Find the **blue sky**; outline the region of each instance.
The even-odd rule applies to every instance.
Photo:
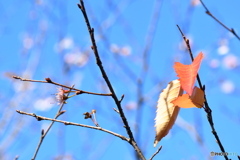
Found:
[[[208,103],[212,110],[215,127],[226,151],[239,154],[240,111],[238,102],[240,93],[239,73],[239,61],[240,41],[205,13],[203,6],[196,1],[181,1],[177,0],[165,1],[154,1],[150,2],[145,0],[133,1],[125,0],[120,1],[106,0],[102,1],[85,1],[85,6],[89,15],[90,22],[95,29],[95,35],[100,55],[105,69],[119,98],[124,94],[125,96],[122,105],[129,123],[147,159],[158,149],[153,147],[153,143],[155,135],[154,122],[157,101],[159,94],[171,80],[177,79],[172,65],[177,61],[190,65],[190,57],[184,47],[184,43],[176,25],[181,27],[186,36],[190,39],[192,50],[195,57],[201,50],[205,55],[199,73],[202,83],[206,85],[206,92]],[[0,39],[1,49],[0,60],[1,64],[0,93],[1,102],[0,115],[0,159],[13,159],[18,154],[20,160],[30,159],[33,155],[39,140],[41,130],[50,124],[46,121],[36,121],[34,118],[17,114],[14,110],[20,110],[48,117],[55,117],[58,107],[54,94],[57,92],[57,87],[49,84],[22,82],[9,78],[9,75],[18,75],[25,78],[41,80],[49,76],[53,81],[70,86],[74,84],[76,88],[97,93],[105,93],[109,92],[96,64],[94,56],[90,48],[91,44],[83,17],[77,6],[78,1],[66,1],[62,0],[54,1],[41,0],[31,1],[9,1],[0,2]],[[60,155],[66,159],[99,159],[103,160],[112,159],[135,159],[133,148],[126,142],[104,132],[56,123],[45,139],[38,154],[38,159],[53,159]],[[158,144],[164,146],[155,159],[189,159],[193,160],[208,159],[223,159],[223,157],[210,157],[210,152],[220,152],[219,147],[216,143],[203,109],[193,108],[189,109],[182,109],[174,126],[168,135]],[[64,108],[67,112],[58,119],[84,124],[95,125],[89,120],[85,120],[82,114],[97,109],[97,119],[100,126],[118,133],[127,136],[120,118],[112,108],[116,107],[111,98],[84,94],[70,98]],[[238,33],[240,24],[237,17],[240,13],[238,0],[230,1],[204,1],[210,11],[226,25]],[[138,79],[143,80],[142,93],[144,102],[140,111],[138,104]],[[143,58],[143,52],[148,41],[148,36],[153,38],[146,59]],[[147,62],[148,70],[142,73],[144,62]],[[157,19],[152,20],[154,12],[158,14]],[[155,28],[155,32],[149,32],[150,28]],[[237,159],[236,155],[228,157],[232,159]]]

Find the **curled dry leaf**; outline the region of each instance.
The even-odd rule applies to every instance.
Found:
[[[200,88],[196,87],[194,87],[192,95],[190,96],[187,94],[183,94],[183,95],[178,97],[174,100],[171,102],[175,105],[173,106],[177,106],[181,108],[191,108],[193,107],[202,108],[205,101],[204,97],[204,93]]]
[[[204,55],[203,54],[201,51],[198,55],[190,65],[185,65],[179,62],[175,62],[174,66],[175,72],[176,70],[177,75],[179,78],[181,85],[184,91],[185,90],[191,97],[193,89],[193,88],[200,65]]]
[[[156,135],[154,143],[154,148],[160,140],[165,136],[167,135],[169,131],[172,127],[176,119],[180,109],[178,106],[174,107],[174,103],[170,103],[175,99],[181,95],[182,95],[183,91],[180,85],[180,81],[178,80],[172,80],[168,85],[162,92],[160,95],[158,102],[157,107],[155,122],[156,131]]]

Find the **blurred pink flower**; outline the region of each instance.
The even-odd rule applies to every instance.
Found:
[[[112,44],[110,47],[111,52],[116,53],[123,56],[129,56],[131,53],[131,47],[127,45],[126,45],[122,47],[120,47],[116,44]]]
[[[72,65],[76,65],[80,67],[85,66],[83,65],[87,64],[89,58],[88,53],[83,53],[79,51],[75,51],[77,52],[72,52],[68,53],[64,56],[64,60],[67,64]]]
[[[200,1],[198,0],[192,0],[191,3],[192,6],[196,6],[200,5]]]
[[[65,102],[66,99],[67,101],[67,97],[68,98],[65,94],[69,92],[68,90],[64,90],[64,89],[59,87],[58,89],[57,87],[58,92],[56,94],[56,98],[58,102],[59,105]]]
[[[211,68],[215,68],[219,67],[219,60],[215,59],[212,59],[210,62],[210,66]]]
[[[235,86],[233,82],[228,80],[226,80],[222,82],[221,85],[221,89],[224,93],[228,94],[233,92],[235,88]]]
[[[223,65],[228,69],[232,69],[238,66],[238,58],[236,56],[232,55],[226,55],[228,56],[224,57],[223,61]]]

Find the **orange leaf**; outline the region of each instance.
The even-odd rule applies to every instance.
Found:
[[[200,88],[196,87],[195,87],[193,91],[193,92],[192,96],[187,95],[189,94],[184,94],[181,96],[180,96],[172,101],[172,103],[175,105],[173,106],[177,106],[181,108],[194,108],[192,107],[202,108],[203,106],[204,101],[205,101],[204,97],[204,93]]]
[[[179,78],[181,85],[181,86],[191,97],[193,89],[193,88],[200,65],[203,58],[203,54],[201,51],[198,55],[190,65],[185,65],[179,62],[175,62],[174,67],[176,73]]]
[[[175,105],[173,106],[176,106],[182,108],[189,108],[196,107],[194,104],[191,100],[188,94],[182,94],[184,95],[180,96],[171,102]]]

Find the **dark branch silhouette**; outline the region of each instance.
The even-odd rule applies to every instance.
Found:
[[[216,139],[218,146],[219,144],[220,149],[222,152],[225,153],[225,150],[221,142],[216,130],[215,129],[213,120],[212,115],[212,111],[208,104],[208,103],[205,91],[205,86],[202,85],[199,75],[197,73],[197,79],[199,86],[204,92],[204,96],[205,100],[204,105],[205,105],[204,109],[207,114],[207,118],[212,130],[212,133]],[[181,30],[179,26],[177,25],[178,28],[187,46],[188,51],[192,61],[194,60],[194,59],[190,45],[189,41]],[[225,159],[228,160],[228,159],[227,155],[224,154],[224,155]]]
[[[80,4],[78,4],[79,9],[81,10],[85,20],[87,28],[89,32],[90,38],[92,43],[92,47],[91,47],[94,53],[96,61],[96,63],[98,66],[101,72],[102,76],[106,83],[108,87],[112,94],[112,97],[116,104],[121,118],[125,126],[125,128],[130,139],[129,143],[133,146],[139,157],[143,160],[145,160],[145,158],[137,144],[135,140],[132,132],[129,125],[122,108],[121,104],[121,100],[118,99],[110,81],[105,71],[100,58],[95,40],[94,33],[94,28],[91,27],[84,4],[83,0],[80,0]]]
[[[201,4],[202,4],[206,11],[206,14],[210,16],[211,17],[216,21],[227,30],[233,34],[239,41],[240,39],[240,38],[233,28],[229,29],[231,28],[228,27],[213,15],[206,6],[203,2],[204,1],[200,0]]]

